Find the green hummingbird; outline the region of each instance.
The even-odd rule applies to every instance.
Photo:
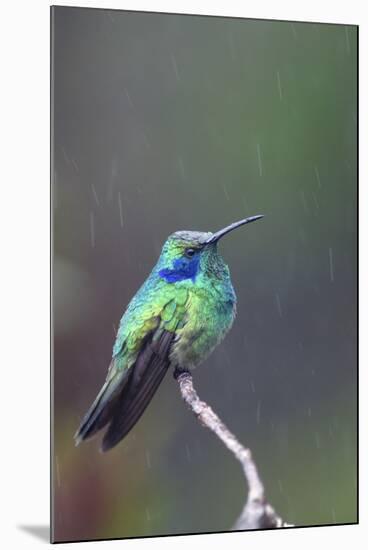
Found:
[[[263,215],[256,215],[236,222],[216,232],[178,231],[169,236],[162,249],[159,259],[148,278],[132,299],[120,322],[106,379],[98,395],[83,419],[74,437],[77,445],[107,426],[100,449],[107,452],[126,436],[142,415],[170,366],[182,370],[191,370],[203,361],[221,341],[232,326],[236,312],[236,296],[231,282],[229,269],[218,251],[218,242],[222,237],[238,227],[260,219]]]

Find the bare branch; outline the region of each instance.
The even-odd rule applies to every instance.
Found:
[[[286,527],[291,526],[283,521],[275,512],[271,505],[266,501],[264,487],[249,449],[245,448],[229,430],[208,404],[200,400],[196,391],[193,386],[192,375],[187,371],[176,369],[174,375],[178,382],[183,399],[197,417],[204,427],[208,428],[217,435],[217,436],[241,464],[248,486],[248,497],[243,509],[232,530],[243,530]]]

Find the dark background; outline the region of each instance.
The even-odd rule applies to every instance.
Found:
[[[238,299],[238,317],[226,340],[195,373],[195,383],[202,398],[209,402],[238,437],[252,449],[271,503],[287,522],[299,525],[352,522],[357,518],[356,454],[357,142],[357,28],[348,26],[137,13],[53,7],[53,196],[54,262],[53,266],[54,330],[54,533],[56,540],[85,539],[228,530],[238,516],[247,492],[239,465],[218,440],[200,426],[182,402],[175,381],[168,375],[139,424],[114,451],[100,455],[98,439],[74,448],[73,433],[105,378],[117,326],[128,302],[149,273],[168,234],[181,229],[214,230],[248,215],[265,214],[264,220],[234,233],[221,242],[221,250],[230,267]]]

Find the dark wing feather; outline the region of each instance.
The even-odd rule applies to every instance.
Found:
[[[113,360],[110,366],[107,379],[97,396],[95,400],[84,417],[79,428],[74,437],[77,445],[82,441],[92,437],[98,431],[104,427],[114,416],[118,403],[118,399],[123,389],[128,381],[128,372],[119,370],[116,368]]]
[[[160,330],[160,332],[154,332],[146,339],[145,344],[142,350],[139,354],[135,363],[129,370],[130,374],[128,379],[115,403],[111,421],[103,439],[101,450],[106,451],[113,447],[125,437],[139,419],[149,403],[167,371],[170,365],[169,353],[171,345],[176,334],[165,330]]]

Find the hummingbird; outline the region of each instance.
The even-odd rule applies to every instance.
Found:
[[[130,302],[120,322],[106,379],[100,391],[82,421],[74,437],[76,445],[106,427],[100,451],[105,452],[118,444],[128,433],[140,418],[169,368],[190,371],[203,362],[221,341],[232,326],[236,313],[236,295],[231,281],[229,268],[218,251],[219,240],[237,228],[260,219],[263,215],[256,215],[236,222],[216,232],[178,231],[169,236],[164,244],[158,260],[149,276]]]

